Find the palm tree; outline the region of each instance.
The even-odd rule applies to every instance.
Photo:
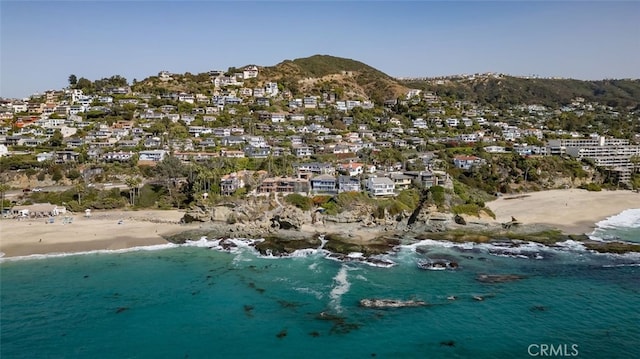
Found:
[[[5,192],[9,190],[10,188],[10,186],[8,184],[4,183],[0,183],[0,217],[4,212],[4,204]]]
[[[125,182],[129,189],[130,203],[132,206],[135,205],[135,198],[136,196],[139,192],[139,187],[142,182],[141,178],[136,176],[134,177],[130,177],[125,180]]]

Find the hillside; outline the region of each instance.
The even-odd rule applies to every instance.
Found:
[[[611,80],[589,81],[570,79],[546,79],[503,76],[497,77],[482,76],[471,79],[461,78],[436,79],[417,81],[399,81],[406,87],[435,92],[439,95],[496,106],[506,106],[520,104],[541,104],[547,106],[556,107],[568,104],[577,97],[581,97],[588,101],[598,102],[614,107],[620,107],[637,108],[640,104],[640,80]]]
[[[408,89],[398,83],[395,79],[376,69],[359,61],[326,55],[314,55],[314,56],[292,60],[286,60],[272,67],[265,67],[261,69],[263,75],[268,78],[281,80],[285,85],[295,91],[313,92],[318,91],[328,91],[332,90],[356,97],[368,98],[380,104],[387,99],[394,99],[406,93]]]
[[[309,94],[319,95],[323,92],[335,92],[340,99],[351,99],[372,100],[379,104],[388,99],[394,99],[406,93],[408,89],[400,84],[394,79],[380,71],[361,62],[349,59],[325,55],[315,55],[310,57],[284,61],[274,66],[258,66],[260,73],[259,78],[248,80],[246,86],[251,87],[258,85],[263,85],[267,82],[277,82],[287,89],[291,91],[294,96]],[[197,74],[184,73],[186,74],[172,74],[172,79],[168,81],[163,81],[157,76],[152,76],[133,85],[134,91],[149,92],[154,93],[185,92],[209,94],[215,90],[209,75],[205,73]]]

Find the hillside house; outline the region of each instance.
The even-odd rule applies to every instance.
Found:
[[[366,190],[373,196],[389,196],[394,195],[395,186],[394,181],[387,177],[372,177],[367,180],[365,186]]]
[[[310,182],[311,186],[311,192],[318,194],[335,194],[337,191],[337,183],[336,178],[332,175],[325,174],[321,174],[312,178]]]

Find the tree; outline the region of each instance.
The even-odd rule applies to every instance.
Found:
[[[162,161],[160,161],[156,167],[156,172],[160,178],[164,181],[167,189],[169,193],[169,197],[175,202],[176,198],[177,183],[177,179],[185,175],[186,169],[184,165],[179,158],[172,155],[169,155],[164,157]]]
[[[68,79],[68,81],[71,87],[75,86],[77,84],[78,80],[75,74],[71,74]]]
[[[61,147],[63,143],[63,136],[60,130],[58,129],[56,129],[49,141],[49,145],[53,147]]]
[[[140,178],[136,176],[137,177],[130,177],[125,180],[125,182],[129,188],[129,196],[131,206],[135,205],[135,198],[136,196],[139,192],[139,187],[142,182]]]
[[[633,165],[633,171],[636,173],[640,173],[640,155],[634,155],[630,157],[629,160]]]
[[[93,88],[93,83],[89,80],[83,77],[82,77],[77,80],[77,82],[75,88],[83,90],[88,90]]]
[[[10,186],[8,184],[4,183],[0,183],[0,214],[1,216],[4,212],[4,206],[5,192],[9,190],[10,188]]]

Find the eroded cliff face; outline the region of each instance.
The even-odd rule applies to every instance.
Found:
[[[28,176],[24,171],[4,171],[0,175],[0,182],[6,183],[12,188],[21,189],[28,188],[72,185],[72,181],[66,178],[64,178],[57,182],[52,180],[50,175],[45,175],[43,180],[38,180],[37,176],[35,175]]]

